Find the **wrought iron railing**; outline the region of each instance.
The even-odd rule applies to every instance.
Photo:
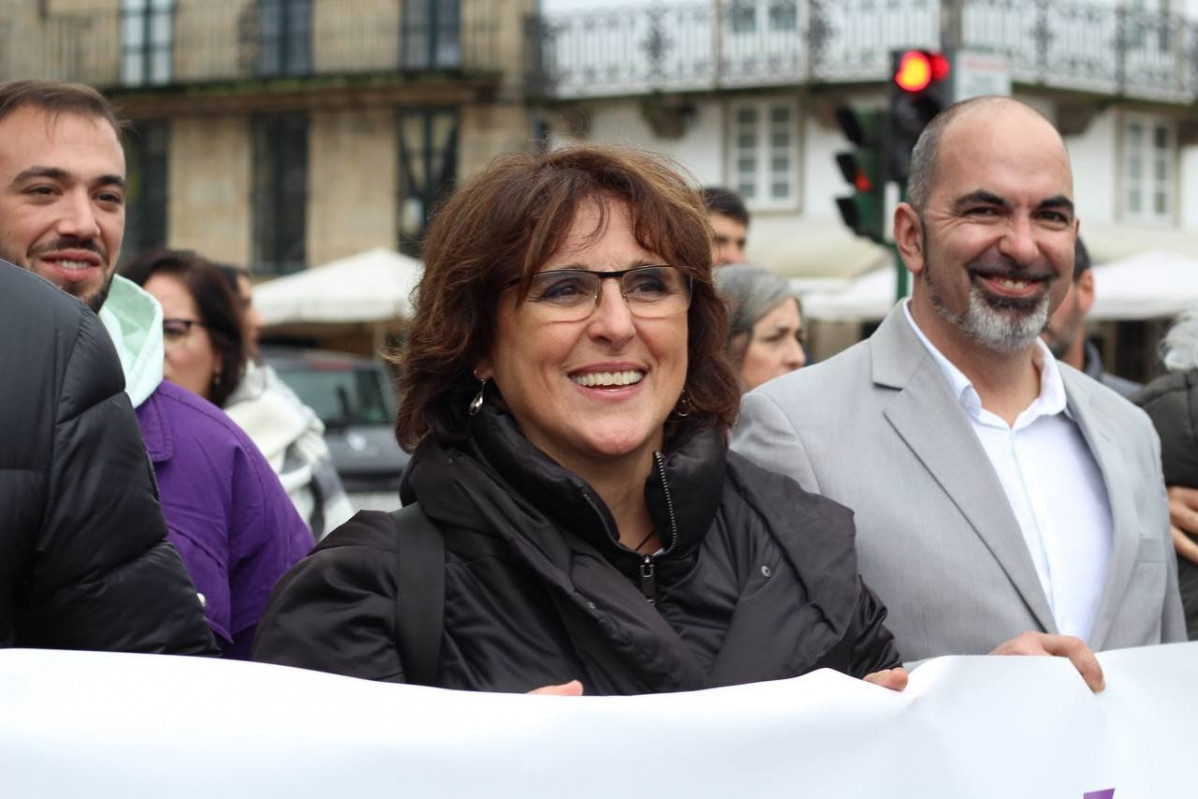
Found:
[[[1006,57],[1014,79],[1022,82],[1168,101],[1191,102],[1198,93],[1198,26],[1179,15],[1079,2],[1063,2],[1004,0],[969,0],[963,4],[962,37],[966,47]]]
[[[149,0],[143,3],[105,3],[105,9],[46,14],[31,0],[24,6],[10,4],[0,22],[0,80],[27,77],[80,81],[106,89],[183,85],[270,78],[360,74],[440,72],[488,73],[501,71],[499,4],[489,0],[346,0]]]
[[[528,21],[528,90],[535,96],[562,99],[751,86],[879,81],[885,78],[891,49],[910,47],[957,47],[1006,57],[1015,82],[1175,102],[1192,102],[1198,95],[1198,25],[1179,15],[1100,4],[1098,0],[782,0],[681,0],[673,3],[538,15]]]

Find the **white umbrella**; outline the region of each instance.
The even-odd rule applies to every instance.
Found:
[[[1190,307],[1198,304],[1198,260],[1169,252],[1156,250],[1141,253],[1121,260],[1094,267],[1095,301],[1088,318],[1100,320],[1144,319],[1175,316]]]
[[[266,326],[300,323],[340,323],[375,322],[410,317],[413,311],[410,296],[422,276],[423,266],[419,261],[384,248],[377,248],[362,253],[257,285],[254,290],[254,303]]]
[[[853,322],[874,321],[883,318],[895,303],[897,278],[895,267],[891,265],[868,272],[852,280],[842,289],[824,292],[813,292],[803,296],[804,315],[811,319],[841,322]]]

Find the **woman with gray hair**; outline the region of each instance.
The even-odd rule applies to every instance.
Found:
[[[803,367],[807,361],[804,345],[804,330],[800,301],[784,279],[763,268],[743,264],[726,266],[716,270],[714,276],[717,289],[729,306],[730,329],[725,349],[734,367],[743,392],[748,392],[764,382]]]
[[[1168,373],[1154,380],[1130,398],[1147,412],[1160,438],[1163,472],[1168,491],[1174,545],[1177,553],[1179,583],[1189,640],[1198,640],[1198,545],[1195,541],[1198,531],[1193,519],[1198,510],[1198,379],[1198,308],[1192,308],[1177,318],[1162,342],[1161,354]]]

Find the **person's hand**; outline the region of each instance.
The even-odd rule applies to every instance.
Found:
[[[1068,657],[1077,669],[1090,689],[1096,693],[1105,689],[1105,683],[1101,667],[1093,651],[1079,638],[1072,636],[1050,634],[1028,631],[1002,644],[991,652],[992,655],[1056,656]]]
[[[1173,544],[1178,554],[1193,562],[1198,563],[1198,544],[1189,535],[1198,536],[1198,490],[1179,486],[1170,486],[1168,490],[1169,509]]]
[[[577,680],[573,680],[564,684],[544,686],[527,692],[528,694],[570,696],[579,696],[583,695],[583,686],[581,682]]]
[[[862,679],[866,682],[896,691],[900,691],[904,690],[908,682],[908,673],[903,667],[897,667],[892,669],[882,670],[868,674]]]

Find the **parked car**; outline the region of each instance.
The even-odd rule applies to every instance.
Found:
[[[314,410],[326,427],[325,437],[336,468],[348,492],[391,492],[397,490],[401,473],[410,457],[397,444],[393,428],[397,407],[391,374],[382,361],[337,352],[277,347],[263,347],[263,358],[302,401]]]

